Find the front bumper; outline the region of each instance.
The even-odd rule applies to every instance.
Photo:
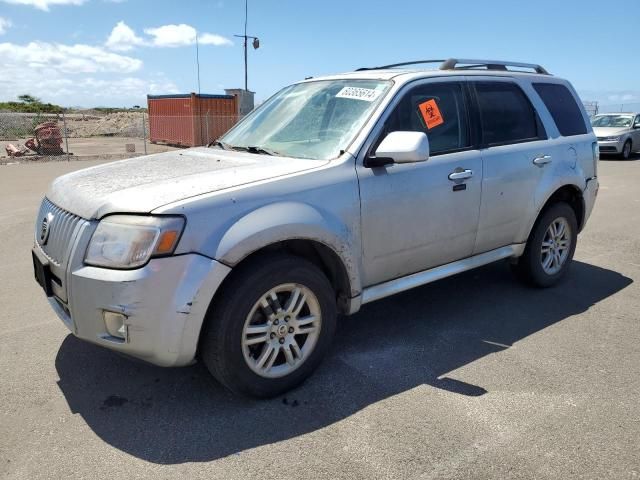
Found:
[[[622,153],[624,142],[620,141],[621,140],[615,141],[602,141],[598,140],[599,151],[602,153],[613,153],[618,154]]]
[[[211,298],[231,269],[212,259],[196,254],[187,254],[172,257],[153,259],[144,267],[133,270],[114,270],[82,265],[68,274],[68,302],[64,302],[56,297],[49,297],[50,303],[65,325],[79,338],[160,366],[180,366],[190,364],[195,357],[199,335]],[[103,317],[104,310],[126,315],[125,325],[128,332],[126,340],[111,336],[107,331]]]

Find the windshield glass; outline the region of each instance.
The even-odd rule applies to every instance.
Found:
[[[601,115],[593,118],[592,123],[592,127],[630,127],[634,116],[624,115]]]
[[[248,149],[257,153],[268,152],[284,156],[314,159],[332,159],[340,155],[341,150],[345,150],[362,127],[391,85],[389,81],[369,80],[327,80],[295,84],[280,91],[220,139],[224,148]]]

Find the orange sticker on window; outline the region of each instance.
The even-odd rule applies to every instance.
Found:
[[[433,98],[418,105],[420,111],[423,119],[428,129],[431,129],[445,123],[436,101]]]

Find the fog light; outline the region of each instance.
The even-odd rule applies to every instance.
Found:
[[[127,327],[125,324],[126,316],[122,314],[108,311],[103,311],[103,317],[106,329],[109,334],[114,337],[127,341],[128,332]]]

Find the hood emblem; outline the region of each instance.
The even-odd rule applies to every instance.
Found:
[[[40,244],[44,246],[47,242],[49,237],[50,229],[51,224],[55,216],[51,213],[48,213],[42,220],[40,227]]]

